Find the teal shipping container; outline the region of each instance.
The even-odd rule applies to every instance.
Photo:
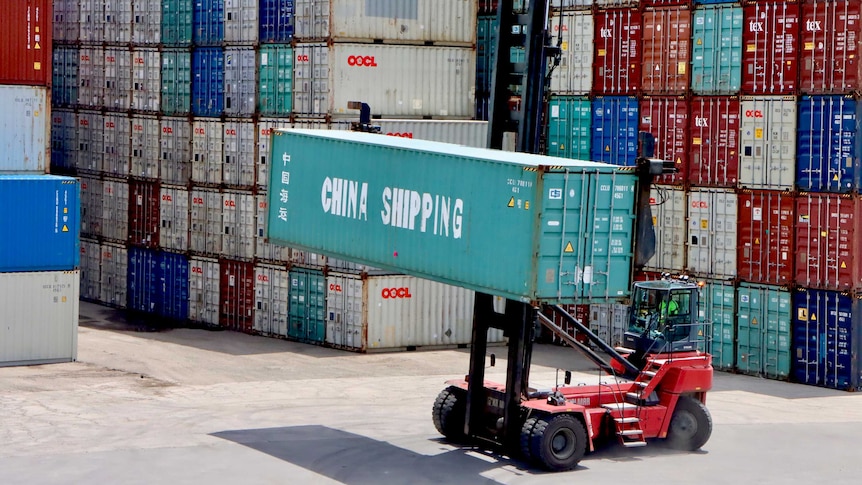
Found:
[[[548,123],[547,132],[546,155],[565,158],[586,160],[590,160],[591,124],[590,100],[586,97],[580,96],[551,96],[548,105]]]
[[[713,357],[713,367],[720,370],[733,370],[735,360],[735,342],[737,334],[736,327],[736,290],[731,282],[720,280],[707,280],[700,292],[699,301],[699,319],[711,327],[710,333],[712,338],[708,339],[707,350]]]
[[[193,19],[194,5],[193,0],[162,0],[161,33],[161,40],[164,45],[169,46],[187,46],[192,44],[193,32]]]
[[[260,114],[265,115],[283,116],[290,115],[292,109],[293,87],[293,48],[288,44],[282,45],[265,45],[260,47],[259,56],[259,86],[258,109]]]
[[[738,94],[741,88],[742,79],[743,27],[743,8],[736,5],[711,5],[709,6],[698,6],[694,9],[692,32],[691,90],[700,95]]]
[[[522,301],[549,301],[569,303],[610,301],[630,295],[636,177],[633,169],[600,163],[460,146],[356,132],[315,130],[277,130],[273,132],[269,185],[267,235],[271,242]]]
[[[289,314],[288,337],[296,340],[317,343],[323,343],[325,339],[326,317],[326,278],[321,270],[315,270],[296,267],[289,272],[290,283],[289,294]]]
[[[185,50],[171,49],[162,50],[161,59],[162,63],[161,72],[161,110],[164,115],[182,115],[189,114],[191,110],[191,100],[192,68],[191,53]]]
[[[741,283],[738,292],[738,325],[737,370],[743,373],[777,379],[787,379],[790,373],[791,361],[791,293],[785,288],[774,286]]]

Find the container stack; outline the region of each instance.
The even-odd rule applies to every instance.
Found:
[[[265,239],[270,132],[277,127],[348,129],[359,113],[346,107],[349,100],[369,103],[383,134],[420,138],[479,146],[485,143],[488,124],[472,122],[476,0],[418,1],[401,7],[398,2],[271,0],[139,0],[99,1],[55,0],[51,168],[56,173],[73,175],[81,179],[83,298],[171,321],[190,321],[243,331],[359,350],[466,344],[470,342],[470,319],[447,321],[439,332],[426,327],[408,328],[411,321],[399,314],[366,310],[400,306],[416,313],[427,305],[456,306],[471,315],[472,293],[443,290],[428,282],[391,275],[367,276],[362,267],[270,244]],[[388,289],[406,289],[411,298],[386,297]]]
[[[0,306],[3,310],[3,323],[0,327],[0,366],[66,362],[76,360],[79,289],[79,187],[75,178],[47,175],[50,152],[51,16],[51,0],[21,0],[6,6],[4,27],[0,33],[0,42],[3,52],[0,68],[0,103],[4,108],[0,116],[0,235]]]

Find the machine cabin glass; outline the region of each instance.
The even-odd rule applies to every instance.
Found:
[[[642,282],[635,285],[631,318],[625,342],[635,350],[652,353],[688,350],[694,349],[698,330],[696,323],[698,287],[691,283],[673,280],[659,280],[661,281]]]

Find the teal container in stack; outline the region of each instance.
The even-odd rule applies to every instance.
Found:
[[[590,160],[591,132],[591,105],[589,99],[584,96],[553,96],[549,99],[546,155],[566,158],[584,160]]]
[[[761,376],[773,379],[787,379],[790,374],[791,360],[791,292],[785,288],[776,286],[741,283],[738,292],[738,336],[736,368],[741,373]]]
[[[707,339],[707,350],[713,357],[713,368],[720,370],[734,370],[736,330],[735,326],[736,308],[736,290],[731,281],[715,280],[708,280],[701,290],[699,308],[699,319],[709,324],[711,338]]]

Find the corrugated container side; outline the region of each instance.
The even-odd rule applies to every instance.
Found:
[[[187,257],[183,254],[163,252],[158,255],[158,278],[156,296],[157,305],[155,313],[160,316],[175,320],[187,320],[189,312],[189,265]]]
[[[790,376],[791,358],[791,293],[785,288],[775,286],[755,285],[742,283],[738,291],[738,321],[737,370],[743,373],[762,376],[774,379],[786,379]]]
[[[322,271],[295,267],[289,271],[290,284],[289,297],[289,314],[288,337],[300,341],[315,343],[323,343],[325,339],[325,331],[326,325],[325,316],[326,312],[325,299],[327,294],[326,287],[326,279]]]
[[[78,41],[79,37],[79,9],[78,0],[53,0],[53,40],[56,42],[66,42],[73,43]]]
[[[231,329],[249,333],[253,330],[255,297],[254,286],[255,280],[254,267],[251,262],[243,262],[224,259],[220,259],[219,263],[220,271],[220,285],[219,296],[220,300],[219,311],[219,325]]]
[[[639,120],[639,104],[637,99],[633,97],[595,97],[592,103],[592,138],[590,146],[590,160],[608,163],[615,165],[630,166],[634,165],[637,155]]]
[[[79,179],[80,183],[81,215],[81,234],[95,238],[97,238],[102,235],[103,211],[103,203],[102,199],[103,191],[103,184],[102,180],[96,177],[88,176],[81,176]]]
[[[719,280],[708,280],[700,292],[698,314],[699,319],[710,326],[711,338],[707,339],[707,350],[712,356],[712,367],[722,370],[732,370],[735,365],[735,352],[737,332],[736,320],[736,290],[731,282]]]
[[[286,267],[263,265],[257,265],[255,269],[255,304],[254,331],[262,334],[288,337],[288,313],[290,282],[289,273]]]
[[[858,196],[827,194],[805,193],[797,195],[795,212],[796,218],[796,235],[795,252],[797,256],[795,282],[801,286],[831,290],[848,291],[862,291],[862,260],[859,256],[862,252],[862,199]]]
[[[77,104],[81,107],[92,107],[99,108],[104,105],[104,86],[105,82],[104,53],[104,49],[100,47],[81,47],[79,50],[78,77],[79,81],[78,98]]]
[[[98,301],[101,295],[100,280],[100,253],[101,251],[99,242],[95,240],[82,238],[80,242],[80,258],[81,262],[80,273],[80,295],[82,299],[93,301]]]
[[[180,45],[184,46],[192,44],[193,28],[193,0],[162,0],[161,31],[161,42],[166,45]]]
[[[740,116],[740,105],[738,97],[709,97],[695,96],[690,103],[691,108],[690,125],[691,134],[688,179],[692,184],[706,186],[736,186],[739,174]]]
[[[556,325],[563,329],[566,334],[585,344],[589,345],[589,340],[586,335],[578,330],[564,318],[558,314],[547,310],[543,313],[549,318],[553,320]],[[567,312],[589,328],[590,304],[582,304],[574,305],[568,304],[566,305],[561,305]],[[560,344],[565,343],[562,339],[543,328],[542,333],[537,337],[551,343]]]
[[[796,185],[800,190],[818,192],[849,192],[858,193],[862,186],[862,138],[859,134],[862,129],[862,105],[856,97],[826,96],[802,96],[799,103],[799,115],[796,178]]]
[[[222,233],[223,229],[222,214],[223,196],[218,190],[198,189],[191,190],[190,231],[190,250],[195,253],[217,256],[221,254],[222,248]]]
[[[148,45],[159,44],[161,40],[162,6],[162,0],[132,0],[132,7],[133,13],[131,39],[132,44],[137,45]]]
[[[193,54],[192,65],[193,78],[192,83],[192,111],[195,116],[202,116],[217,117],[222,115],[224,110],[224,54],[222,48],[196,48]]]
[[[237,259],[253,259],[255,254],[255,235],[257,227],[256,200],[253,194],[246,192],[231,191],[223,193],[223,209],[222,220],[223,224],[222,237],[222,254]]]
[[[367,289],[360,275],[336,273],[327,273],[326,282],[327,287],[326,306],[326,325],[325,340],[327,344],[335,347],[363,351],[367,350],[367,312],[364,304],[368,300]]]
[[[794,294],[793,339],[793,377],[797,382],[844,390],[859,390],[862,385],[862,334],[862,301],[859,297],[831,291],[802,289]]]
[[[858,58],[862,40],[862,6],[856,1],[837,1],[809,0],[803,3],[801,17],[804,21],[801,32],[800,89],[805,94],[841,94],[857,91],[862,87],[862,65]]]
[[[256,123],[257,156],[255,161],[256,171],[256,183],[258,187],[266,189],[269,177],[271,150],[271,138],[273,130],[291,128],[290,120],[286,119],[262,119]]]
[[[686,267],[686,219],[687,215],[686,204],[686,194],[682,188],[654,184],[650,194],[650,204],[656,236],[656,253],[644,266],[645,270],[664,272],[682,272]]]
[[[256,196],[256,225],[255,258],[262,261],[273,262],[286,262],[291,261],[291,249],[282,245],[271,244],[267,242],[266,220],[268,211],[267,208],[267,198],[266,194],[260,194]]]
[[[793,189],[796,173],[797,111],[797,98],[786,96],[768,96],[764,97],[741,97],[741,120],[740,141],[741,145],[739,179],[739,188],[782,190]]]
[[[191,256],[189,260],[189,320],[214,325],[219,325],[220,299],[220,278],[219,261],[215,259],[202,258]]]
[[[129,244],[139,245],[144,247],[155,248],[159,247],[160,209],[160,190],[158,182],[132,180],[129,184]]]
[[[157,306],[157,294],[159,287],[159,268],[158,253],[152,250],[134,247],[128,247],[128,268],[127,285],[128,309],[148,313],[155,313]]]
[[[680,6],[645,10],[643,14],[643,46],[642,89],[645,94],[686,94],[689,88],[690,78],[689,64],[691,60],[690,46],[692,33],[692,19],[691,12],[687,6]]]
[[[478,148],[485,148],[487,141],[488,123],[484,121],[460,120],[393,119],[374,119],[372,124],[381,128],[381,134],[403,138],[417,139],[455,144]],[[327,125],[321,122],[321,127],[327,127],[334,130],[348,130],[352,121],[340,120]],[[298,127],[302,122],[298,120],[294,125]],[[586,115],[589,120],[589,112],[587,107]]]
[[[327,21],[326,31],[328,31],[328,1],[276,0],[260,0],[259,7],[259,42],[280,43],[287,43],[294,39],[294,5],[306,3],[302,7],[307,10],[307,16],[316,21]],[[302,33],[301,38],[319,37],[309,30]],[[297,30],[301,26],[305,27],[305,24],[296,23]]]
[[[255,50],[251,48],[226,48],[224,52],[224,112],[228,115],[251,115],[255,113],[257,90],[257,62]]]
[[[798,87],[799,52],[799,20],[800,8],[797,3],[778,1],[760,1],[744,6],[745,24],[747,28],[743,31],[742,82],[741,90],[746,94],[774,95],[785,94],[795,94]]]
[[[317,115],[326,114],[330,107],[329,103],[330,97],[329,89],[330,83],[330,63],[329,48],[326,43],[314,43],[296,44],[294,49],[295,59],[293,74],[293,111],[298,114],[305,115]]]
[[[154,49],[147,49],[137,48],[132,50],[132,80],[131,109],[140,112],[156,112],[160,111],[161,89],[161,52]]]
[[[591,127],[591,103],[587,97],[552,95],[548,103],[548,120],[546,148],[547,155],[565,158],[589,160],[592,134]],[[481,147],[487,146],[484,142]]]
[[[73,111],[69,111],[57,109],[52,111],[51,140],[51,172],[56,173],[73,173],[76,165],[77,137],[76,139],[77,121],[77,116]]]
[[[127,248],[123,245],[108,243],[102,243],[100,247],[101,252],[100,257],[100,265],[101,269],[100,280],[100,288],[101,292],[99,300],[102,304],[120,308],[126,308],[127,304],[128,253]]]
[[[78,68],[79,53],[77,48],[58,46],[54,48],[53,56],[51,100],[53,106],[70,106],[77,105],[78,101],[79,67]]]
[[[191,53],[187,51],[171,49],[164,49],[161,54],[161,94],[160,107],[163,114],[170,115],[180,115],[189,114],[191,109],[191,96],[192,70]]]
[[[132,27],[132,0],[112,0],[103,2],[101,6],[101,17],[96,21],[104,23],[104,42],[111,44],[127,44],[131,41]]]
[[[129,233],[129,186],[127,181],[123,180],[114,180],[104,179],[102,185],[102,219],[101,226],[102,236],[108,240],[119,241],[124,243],[128,241]]]
[[[76,143],[75,158],[75,168],[78,172],[87,173],[97,173],[102,172],[103,148],[104,139],[103,132],[103,119],[102,115],[96,112],[88,111],[79,111],[77,117]]]
[[[248,121],[225,121],[223,132],[223,156],[222,173],[223,183],[228,186],[253,187],[255,183],[255,151],[256,147],[254,122]]]
[[[0,175],[0,205],[3,209],[0,219],[0,233],[7,236],[0,238],[0,271],[6,272],[27,271],[61,271],[77,269],[80,261],[79,237],[81,225],[79,181],[73,178],[47,175]]]
[[[678,173],[655,177],[655,182],[665,184],[682,184],[687,180],[689,143],[690,137],[690,108],[688,100],[682,97],[643,97],[640,102],[640,131],[649,132],[655,136],[655,157],[674,162]]]
[[[185,118],[161,118],[160,123],[161,128],[160,141],[161,150],[160,155],[160,178],[165,183],[179,185],[186,185],[191,179],[192,160],[191,153],[191,124]]]
[[[693,14],[692,39],[692,64],[691,87],[693,92],[704,95],[721,95],[736,94],[740,91],[742,83],[742,60],[744,19],[743,8],[735,5],[715,5],[717,6],[695,7]]]
[[[562,52],[560,63],[552,73],[550,91],[555,93],[578,94],[589,94],[592,89],[593,81],[593,63],[595,52],[594,21],[593,13],[587,11],[568,11],[553,14],[550,20],[551,37],[555,43],[561,40],[560,48]],[[490,77],[492,70],[493,56],[488,56],[486,72],[490,83]],[[497,17],[493,17],[495,23]]]
[[[292,110],[293,86],[293,48],[289,45],[267,45],[260,48],[259,55],[258,112],[263,115],[289,115]]]
[[[628,328],[631,308],[627,305],[619,304],[593,304],[589,306],[589,327],[592,332],[605,342],[615,347],[624,345],[624,334]]]
[[[160,191],[160,203],[159,208],[161,221],[159,243],[161,247],[178,251],[187,251],[189,247],[189,220],[190,216],[189,199],[189,192],[185,187],[161,186]]]
[[[594,15],[595,29],[595,56],[593,82],[593,92],[597,94],[616,95],[636,94],[641,90],[642,72],[642,13],[635,9],[598,10]]]
[[[104,37],[105,25],[103,15],[104,4],[103,0],[80,0],[79,5],[79,40],[84,43],[104,43]]]
[[[775,191],[744,191],[739,192],[738,227],[738,275],[741,279],[749,282],[780,285],[791,285],[794,279],[794,262],[793,247],[794,243],[795,209],[794,196],[785,192]]]
[[[639,0],[595,0],[594,3],[597,7],[604,9],[622,7],[635,7],[639,4]]]
[[[4,310],[3,325],[0,329],[0,366],[37,364],[75,361],[77,357],[77,347],[80,283],[78,271],[8,273],[0,274],[0,306]]]
[[[3,27],[0,32],[0,84],[15,84],[49,86],[52,78],[51,74],[53,33],[52,23],[53,19],[51,0],[21,0],[13,2],[5,2]]]
[[[491,89],[491,78],[496,57],[496,44],[499,33],[499,26],[496,19],[496,15],[480,15],[477,20],[477,43],[476,47],[477,53],[476,86],[477,97],[489,94]],[[562,69],[562,62],[566,62],[568,67],[568,59],[564,57],[552,75],[552,83],[559,82],[560,75],[556,71]],[[590,80],[588,91],[591,87],[592,68],[589,64]],[[552,17],[551,22],[559,22],[558,17]],[[592,59],[592,46],[589,54]],[[593,34],[589,34],[591,43]],[[553,83],[552,87],[556,87]]]
[[[201,184],[220,185],[223,180],[222,170],[223,152],[223,123],[219,121],[211,121],[203,119],[197,119],[193,121],[192,144],[192,157],[191,178],[192,182]]]
[[[49,153],[51,121],[48,89],[39,87],[17,86],[0,86],[0,138],[0,172],[27,172],[46,173],[49,168]]]
[[[128,176],[130,172],[131,126],[131,121],[127,114],[106,112],[103,116],[103,135],[104,139],[103,146],[104,153],[103,158],[102,171],[107,174],[119,177],[124,177]]]
[[[731,189],[715,189],[697,188],[690,191],[688,195],[688,255],[687,264],[690,271],[698,275],[714,278],[734,278],[737,274],[736,248],[737,244],[737,209],[738,201],[737,194]]]
[[[258,16],[259,0],[224,0],[224,42],[232,44],[249,44],[258,42]]]
[[[161,156],[160,134],[161,130],[159,119],[154,116],[146,116],[132,115],[131,121],[130,176],[141,178],[154,179],[159,179],[159,167]]]
[[[219,45],[225,40],[224,35],[225,0],[195,0],[193,14],[193,42],[196,46],[209,45]]]

